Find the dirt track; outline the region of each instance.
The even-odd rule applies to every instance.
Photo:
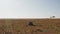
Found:
[[[0,19],[0,34],[60,34],[60,19]],[[31,22],[36,26],[29,26],[28,23]]]

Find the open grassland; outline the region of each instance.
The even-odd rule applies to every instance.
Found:
[[[0,34],[60,34],[60,19],[0,19]],[[29,26],[28,23],[31,22],[36,26]]]

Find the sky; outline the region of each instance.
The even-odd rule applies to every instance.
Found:
[[[47,18],[52,16],[59,17],[60,17],[60,0],[0,0],[0,18]]]

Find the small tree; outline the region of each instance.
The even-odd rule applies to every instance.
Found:
[[[52,16],[52,18],[55,18],[55,16]]]
[[[55,16],[51,16],[53,17],[49,17],[51,18],[55,18]]]

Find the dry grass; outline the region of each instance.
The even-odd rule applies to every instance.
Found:
[[[60,19],[0,19],[0,34],[5,34],[3,33],[8,34],[60,34]],[[28,24],[30,21],[33,22],[34,25],[37,25],[35,26],[29,26]]]

